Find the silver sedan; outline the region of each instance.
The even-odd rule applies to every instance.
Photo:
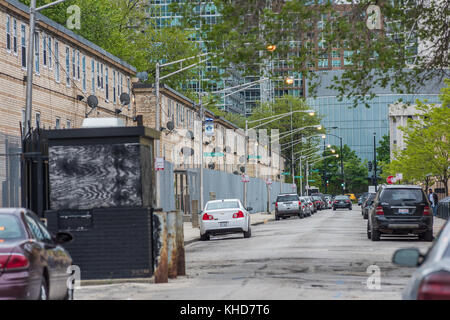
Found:
[[[252,208],[244,208],[244,207],[239,199],[224,199],[222,200],[215,200],[207,202],[204,209],[201,214],[200,221],[200,236],[201,240],[209,240],[211,235],[216,235],[234,233],[243,233],[245,238],[251,238],[250,215],[248,211],[252,211]]]
[[[394,254],[393,259],[393,263],[398,265],[410,267],[419,267],[413,275],[410,281],[403,292],[403,299],[408,300],[450,300],[450,223],[447,222],[441,231],[430,249],[426,255],[422,255],[418,249],[414,248],[399,249]]]

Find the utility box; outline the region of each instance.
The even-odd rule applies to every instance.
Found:
[[[74,241],[65,245],[72,256],[74,264],[80,266],[82,279],[98,279],[148,277],[153,275],[153,265],[152,230],[153,218],[152,214],[155,202],[154,140],[159,138],[159,132],[149,128],[140,127],[107,127],[55,130],[44,130],[43,135],[48,146],[48,208],[44,214],[47,219],[49,228],[52,232],[67,231],[74,235]]]

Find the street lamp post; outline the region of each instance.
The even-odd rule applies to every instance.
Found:
[[[340,158],[341,172],[342,188],[344,194],[345,192],[345,183],[344,174],[343,157],[343,138],[339,136],[333,134],[329,134],[328,132],[328,134],[338,138],[340,139]],[[330,129],[338,129],[338,127],[333,127]]]

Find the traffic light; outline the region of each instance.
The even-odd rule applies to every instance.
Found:
[[[372,162],[373,161],[369,161],[368,164],[368,170],[371,171],[372,171],[372,165],[373,167]]]

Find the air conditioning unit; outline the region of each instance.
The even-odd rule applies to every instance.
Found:
[[[82,124],[82,128],[95,128],[114,127],[126,127],[125,122],[123,118],[115,118],[109,117],[111,118],[88,118],[84,119]]]

